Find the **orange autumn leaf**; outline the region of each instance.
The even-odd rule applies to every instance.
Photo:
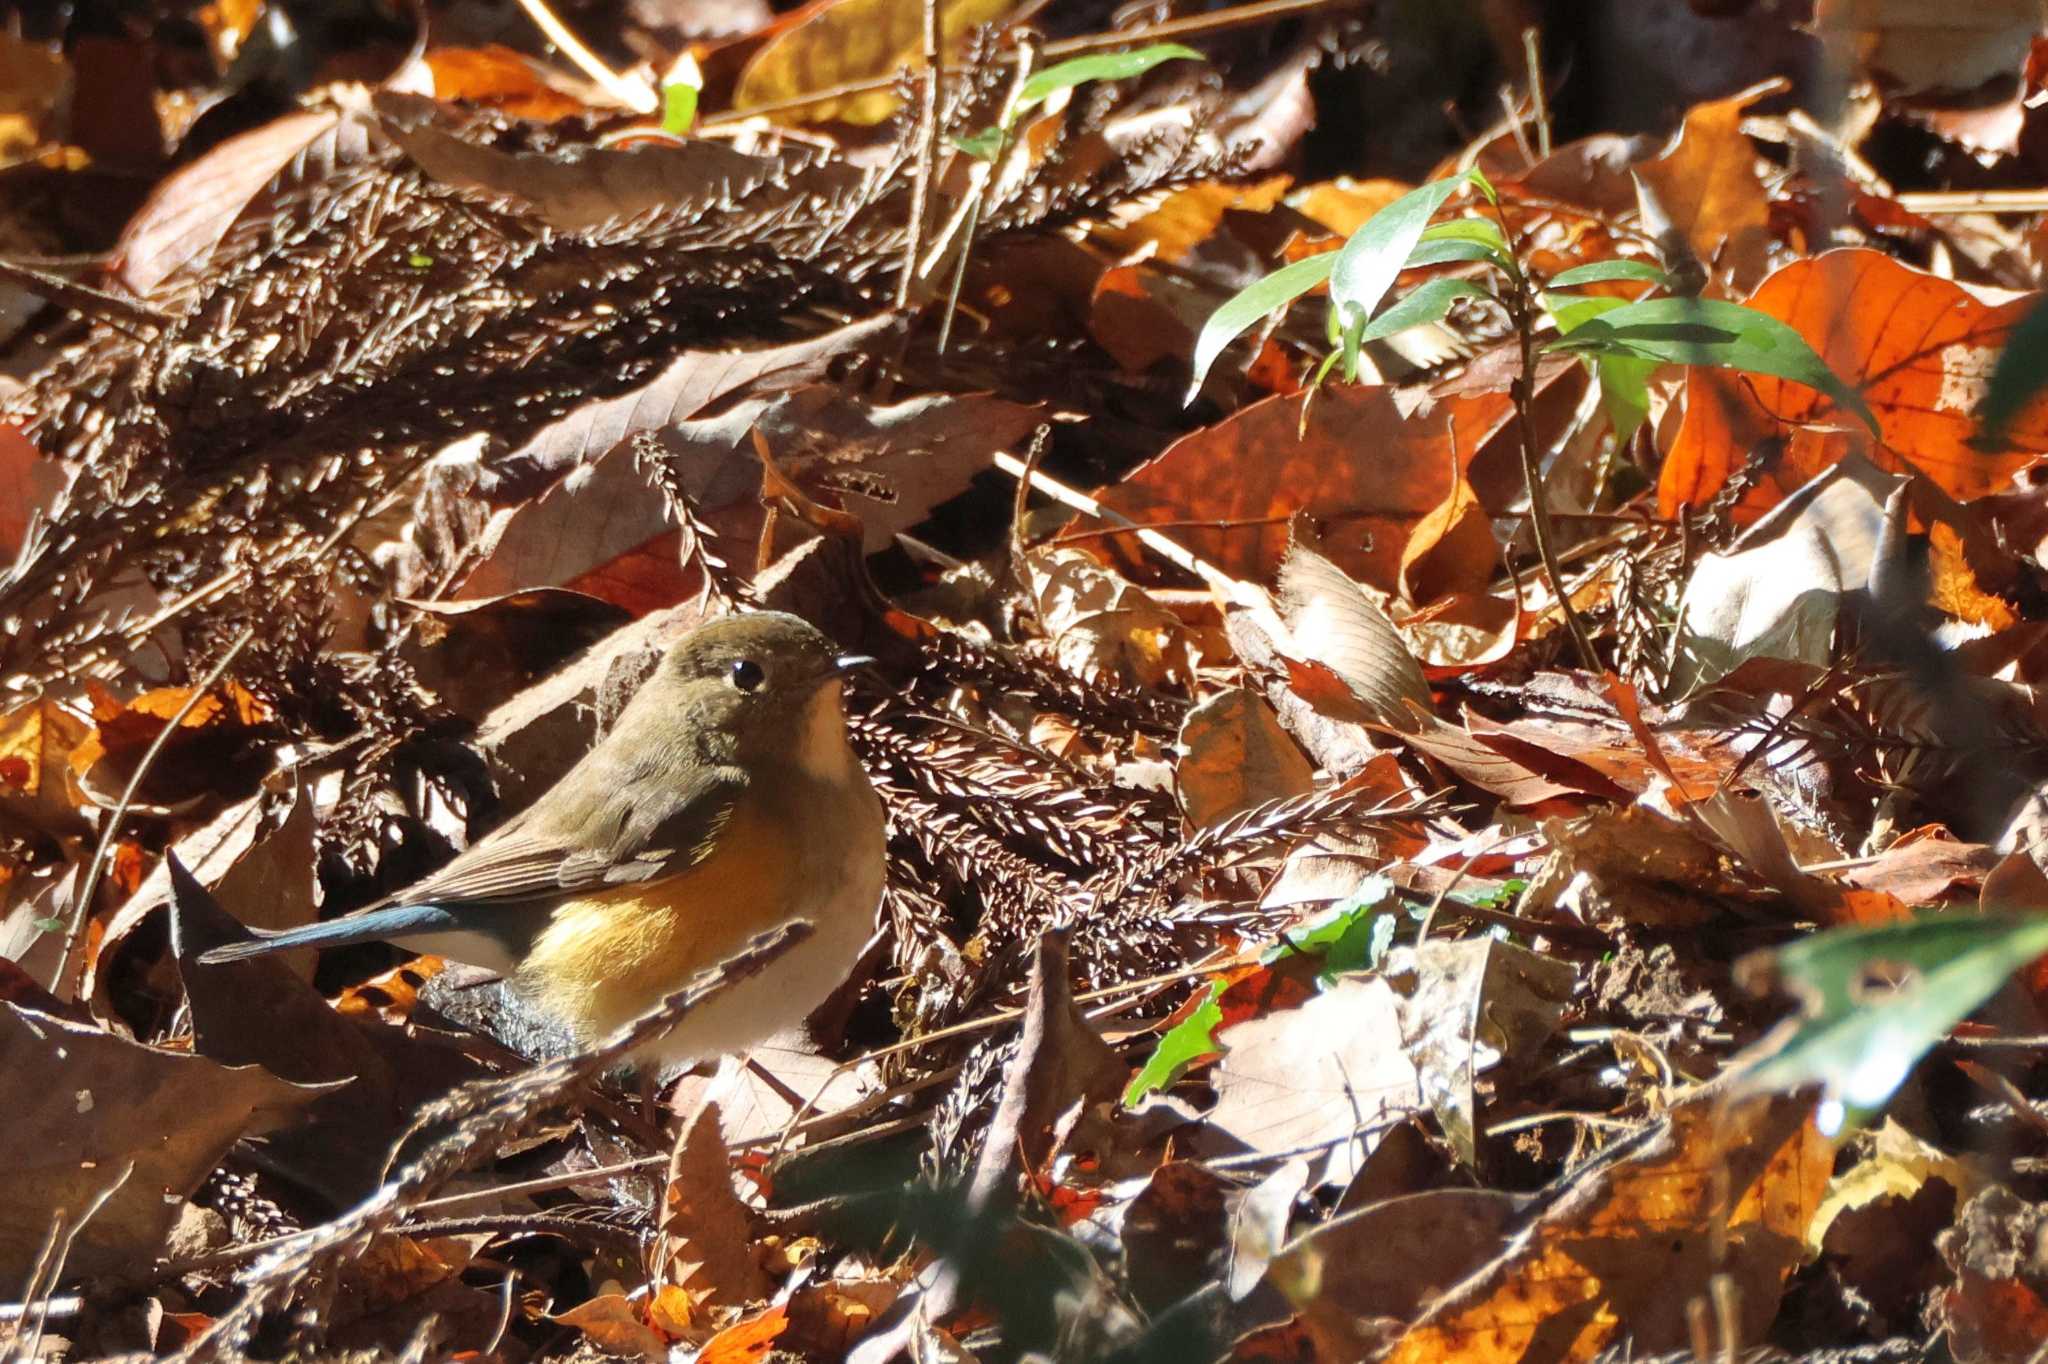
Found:
[[[1270,579],[1288,546],[1288,517],[1302,511],[1324,525],[1327,552],[1346,574],[1387,591],[1396,586],[1405,545],[1418,521],[1447,499],[1455,463],[1485,506],[1506,507],[1519,489],[1519,471],[1509,442],[1511,405],[1502,393],[1440,399],[1427,420],[1411,420],[1392,388],[1333,384],[1308,399],[1305,429],[1302,397],[1282,396],[1255,402],[1213,426],[1187,435],[1099,496],[1107,507],[1141,524],[1173,522],[1173,536],[1193,552],[1236,577]],[[1580,375],[1567,369],[1538,396],[1538,427],[1562,417],[1553,400],[1575,400]],[[1121,536],[1099,541],[1135,574],[1150,571]]]
[[[1460,474],[1451,479],[1452,485],[1444,500],[1418,520],[1403,550],[1400,568],[1401,589],[1410,601],[1421,605],[1458,592],[1476,592],[1487,586],[1500,563],[1500,551],[1490,521],[1470,483]]]
[[[788,1309],[778,1304],[753,1317],[726,1327],[709,1340],[697,1357],[699,1364],[757,1364],[767,1358],[776,1340],[789,1325]]]
[[[433,75],[435,97],[440,100],[491,108],[511,116],[542,121],[553,121],[586,113],[586,106],[549,86],[528,58],[503,45],[489,44],[477,48],[449,47],[430,50],[423,59]]]
[[[1209,180],[1169,194],[1155,208],[1127,224],[1099,229],[1096,235],[1102,242],[1123,253],[1149,248],[1156,259],[1178,263],[1216,232],[1226,212],[1234,210],[1263,213],[1272,211],[1291,184],[1291,176],[1275,175],[1248,185],[1233,185]]]
[[[2035,301],[2030,297],[1998,305],[1984,304],[1959,286],[1870,250],[1849,249],[1794,263],[1774,273],[1747,302],[1798,330],[1842,379],[1862,392],[1880,425],[1881,441],[1867,453],[1885,470],[1923,474],[1953,497],[1966,500],[2006,488],[2012,476],[2048,448],[2048,402],[2037,401],[2022,411],[1997,449],[1979,450],[1974,412],[2011,327]],[[1683,504],[1703,505],[1763,442],[1782,437],[1786,447],[1738,508],[1750,520],[1865,441],[1852,420],[1823,395],[1788,381],[1695,366],[1686,379],[1686,411],[1665,461],[1659,485],[1660,509],[1669,517]]]
[[[1739,128],[1752,103],[1782,88],[1783,82],[1774,80],[1725,98],[1695,105],[1685,116],[1678,139],[1666,152],[1635,167],[1635,173],[1699,261],[1717,266],[1738,288],[1751,288],[1764,276],[1770,239],[1770,199],[1757,173],[1757,150]]]

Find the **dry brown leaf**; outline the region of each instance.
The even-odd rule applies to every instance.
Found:
[[[424,54],[424,61],[432,75],[434,97],[443,101],[493,109],[512,117],[546,122],[591,113],[583,103],[555,87],[528,57],[502,45],[488,44],[481,47],[436,47]]]
[[[1375,721],[1397,727],[1412,725],[1410,704],[1428,713],[1434,707],[1428,684],[1397,628],[1376,601],[1313,544],[1299,540],[1290,549],[1279,573],[1279,608],[1288,633],[1280,647],[1288,657],[1320,664],[1336,675]]]
[[[1314,768],[1282,728],[1271,707],[1256,692],[1233,688],[1210,697],[1189,712],[1178,734],[1182,755],[1175,768],[1176,789],[1184,815],[1192,828],[1207,827],[1265,802],[1305,793],[1314,785]]]
[[[1457,941],[1432,940],[1388,954],[1383,974],[1396,992],[1402,1040],[1420,1077],[1423,1091],[1452,1150],[1470,1167],[1478,1164],[1474,1078],[1496,1064],[1527,1062],[1555,1028],[1577,981],[1572,965],[1487,936]]]
[[[326,1088],[291,1085],[252,1065],[232,1069],[202,1058],[162,1051],[47,1015],[0,1003],[0,1139],[0,1277],[21,1284],[60,1209],[75,1227],[87,1206],[104,1193],[111,1197],[79,1231],[67,1265],[76,1274],[130,1271],[147,1264],[171,1226],[178,1208],[243,1133],[277,1126],[320,1097]]]
[[[1397,996],[1384,979],[1348,977],[1296,1008],[1276,1011],[1218,1031],[1217,1039],[1226,1052],[1211,1077],[1219,1101],[1205,1121],[1251,1150],[1275,1152],[1327,1146],[1314,1157],[1319,1183],[1348,1183],[1380,1130],[1418,1106],[1420,1077],[1401,1044]]]
[[[665,1364],[669,1357],[669,1342],[667,1337],[644,1320],[636,1303],[619,1292],[594,1297],[550,1318],[555,1322],[577,1328],[603,1353],[645,1360],[650,1364]]]
[[[1998,448],[1980,449],[1976,415],[1994,362],[2018,318],[2037,302],[2031,296],[1989,306],[1955,283],[1895,261],[1880,252],[1849,248],[1792,263],[1765,280],[1747,303],[1798,330],[1844,381],[1862,391],[1883,434],[1868,456],[1881,470],[1923,474],[1951,497],[1967,500],[2005,489],[2012,477],[2048,449],[2048,400],[2036,400],[2020,412]],[[1783,436],[1786,448],[1739,506],[1750,520],[1863,442],[1863,431],[1829,399],[1793,382],[1699,366],[1687,372],[1685,412],[1659,478],[1661,514],[1676,515],[1681,504],[1705,505],[1763,440]]]
[[[1229,211],[1268,213],[1279,203],[1292,181],[1287,175],[1277,175],[1242,186],[1212,180],[1168,194],[1156,207],[1124,224],[1097,229],[1095,237],[1120,252],[1136,252],[1150,247],[1152,258],[1171,263],[1180,262],[1215,234]]]
[[[1023,556],[1024,581],[1040,622],[1063,669],[1084,680],[1109,679],[1124,686],[1154,688],[1191,681],[1194,668],[1191,646],[1182,620],[1086,552],[1057,545],[1032,549]]]
[[[669,1282],[690,1290],[693,1303],[708,1303],[726,1307],[742,1305],[766,1298],[769,1286],[751,1250],[748,1211],[734,1192],[730,1153],[721,1134],[720,1107],[715,1101],[701,1105],[679,1135],[668,1165],[655,1263]]]
[[[1707,1294],[1710,1277],[1725,1274],[1733,1282],[1735,1349],[1761,1341],[1776,1314],[1785,1279],[1802,1259],[1806,1230],[1826,1190],[1834,1151],[1809,1118],[1810,1101],[1790,1096],[1733,1108],[1711,1093],[1684,1102],[1644,1138],[1580,1169],[1567,1189],[1489,1265],[1434,1301],[1385,1357],[1392,1364],[1559,1364],[1590,1359],[1624,1334],[1644,1354],[1686,1348],[1688,1303]]]
[[[1439,1189],[1388,1199],[1335,1218],[1304,1233],[1274,1258],[1267,1278],[1298,1309],[1318,1348],[1317,1360],[1364,1359],[1386,1343],[1395,1327],[1419,1314],[1438,1293],[1483,1265],[1524,1205],[1522,1197],[1485,1189]]]
[[[295,164],[310,177],[321,168],[360,159],[369,146],[369,126],[362,120],[326,109],[297,111],[229,139],[166,176],[124,228],[114,253],[119,262],[116,277],[131,293],[146,297],[174,273],[201,269],[230,226],[259,192]]]
[[[792,17],[757,51],[742,72],[733,99],[733,108],[743,111],[867,79],[888,77],[902,66],[922,67],[922,7],[913,0],[816,0]],[[899,102],[887,86],[880,89],[821,101],[777,115],[787,121],[806,123],[835,121],[868,126],[889,117]],[[1016,0],[944,0],[940,8],[941,39],[950,48],[977,26],[999,22],[1018,8]]]
[[[1426,604],[1453,593],[1477,592],[1485,588],[1501,566],[1501,551],[1490,520],[1467,479],[1460,472],[1451,479],[1451,488],[1444,500],[1417,520],[1402,551],[1399,573],[1401,592],[1413,603]]]
[[[1638,164],[1634,171],[1695,257],[1713,268],[1737,294],[1747,294],[1760,282],[1768,268],[1771,241],[1769,197],[1757,173],[1758,152],[1739,127],[1750,105],[1782,88],[1783,82],[1773,81],[1688,109],[1676,140],[1663,154]]]
[[[1396,587],[1403,548],[1415,523],[1449,497],[1454,435],[1458,465],[1484,505],[1504,509],[1519,495],[1520,471],[1509,441],[1511,406],[1501,392],[1442,399],[1423,420],[1408,413],[1393,388],[1343,384],[1326,386],[1306,401],[1300,396],[1275,397],[1251,404],[1211,427],[1186,435],[1117,484],[1096,493],[1106,507],[1137,522],[1212,522],[1210,526],[1174,526],[1172,538],[1232,576],[1247,581],[1269,580],[1286,553],[1289,518],[1303,512],[1320,524],[1329,555],[1344,571],[1385,592]],[[1575,367],[1546,372],[1537,410],[1539,430],[1550,430],[1582,383]],[[1119,536],[1105,542],[1114,554],[1142,562]]]

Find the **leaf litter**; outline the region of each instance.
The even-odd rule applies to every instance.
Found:
[[[0,634],[0,1008],[5,1014],[0,1350],[13,1356],[833,1359],[2033,1359],[2048,1340],[2044,740],[2042,252],[2035,204],[2045,72],[2037,14],[1788,16],[1779,6],[1653,4],[1588,25],[1549,16],[1522,42],[1441,47],[1379,13],[1255,5],[1107,32],[1086,8],[819,0],[794,12],[635,2],[547,14],[578,42],[438,4],[326,26],[273,3],[143,6],[117,30],[35,16],[0,38],[0,307]],[[378,945],[214,967],[196,958],[239,932],[343,914],[417,879],[530,803],[609,725],[667,643],[709,617],[758,605],[798,611],[880,664],[848,685],[851,735],[890,814],[888,886],[860,966],[802,1030],[701,1074],[630,1077],[566,1043],[504,983]],[[1756,58],[1807,42],[1849,79],[1836,105]],[[1710,91],[1652,24],[1718,25]],[[1698,93],[1650,119],[1627,86]]]

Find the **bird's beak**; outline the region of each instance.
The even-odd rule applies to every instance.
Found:
[[[830,671],[830,675],[838,677],[874,664],[878,661],[873,656],[854,654],[840,655],[833,660]]]

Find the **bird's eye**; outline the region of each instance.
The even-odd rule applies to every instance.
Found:
[[[731,665],[729,676],[732,685],[741,692],[751,693],[757,690],[764,681],[765,676],[761,666],[749,659],[738,659]]]

